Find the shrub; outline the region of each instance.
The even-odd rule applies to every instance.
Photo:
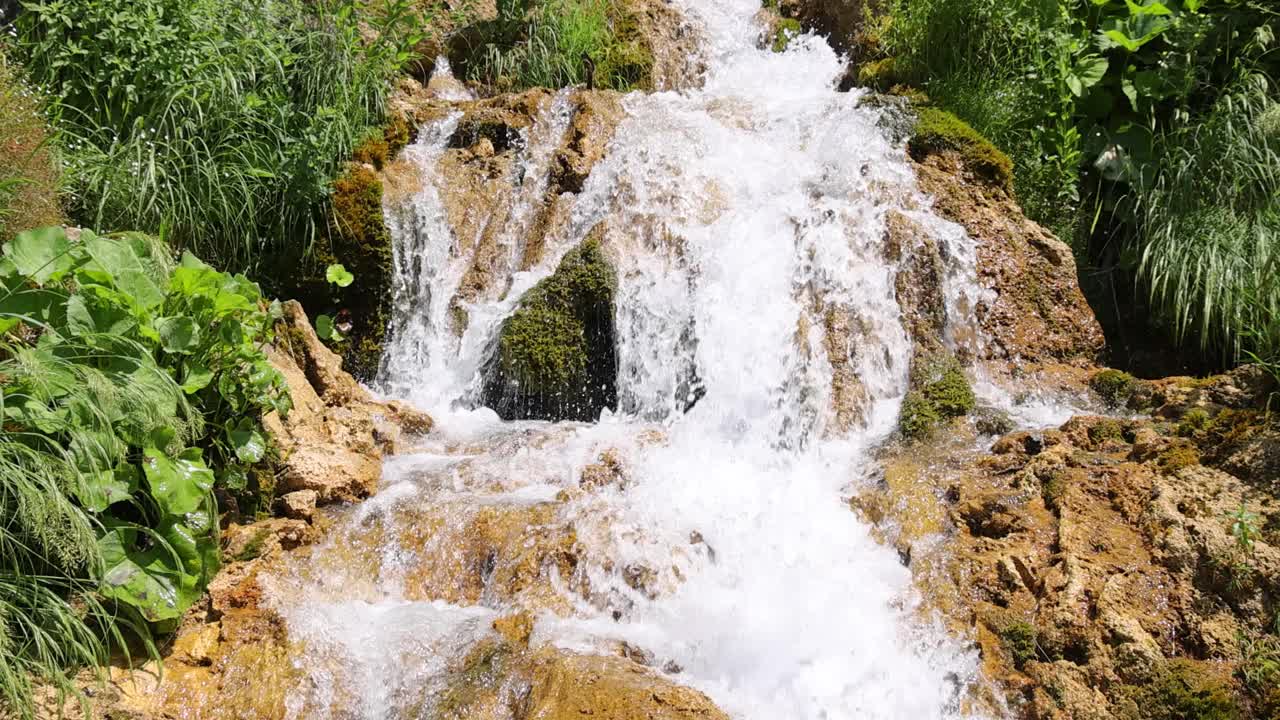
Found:
[[[464,77],[500,91],[539,87],[559,88],[590,81],[595,87],[625,90],[650,87],[653,61],[652,52],[640,37],[635,19],[623,4],[614,0],[498,0],[499,17],[482,28],[480,40],[467,50],[460,64]]]
[[[122,642],[125,628],[145,634],[148,622],[171,626],[200,594],[218,566],[216,486],[231,494],[253,495],[256,488],[246,487],[246,467],[267,461],[269,449],[258,418],[266,411],[289,409],[282,377],[270,366],[261,350],[275,315],[246,278],[217,272],[187,253],[175,267],[159,241],[139,234],[101,237],[85,230],[74,239],[59,227],[22,233],[4,246],[0,270],[0,390],[6,421],[0,431],[0,504],[11,519],[0,536],[0,693],[21,714],[31,714],[24,674],[30,671],[67,687],[66,666],[102,662],[105,650],[96,633],[100,624],[108,639]]]
[[[919,86],[941,107],[952,111],[1014,157],[1014,189],[1028,214],[1073,243],[1077,258],[1101,270],[1093,275],[1109,298],[1132,292],[1133,283],[1152,300],[1150,320],[1180,342],[1195,340],[1205,355],[1232,362],[1248,355],[1269,362],[1280,354],[1280,288],[1266,281],[1280,265],[1277,223],[1277,90],[1270,78],[1280,77],[1275,31],[1280,14],[1274,3],[1251,0],[1226,2],[1047,2],[1043,0],[888,0],[886,30],[878,36],[877,59],[890,58],[901,81]]]
[[[237,0],[85,0],[78,2],[27,3],[18,21],[20,46],[33,79],[54,93],[66,142],[73,216],[84,225],[113,229],[167,230],[169,240],[238,269],[251,268],[265,251],[312,243],[325,223],[316,221],[326,202],[332,177],[370,126],[381,123],[388,84],[418,38],[410,0],[364,3],[353,0],[267,0],[249,3]]]

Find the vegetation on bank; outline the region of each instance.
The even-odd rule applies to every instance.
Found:
[[[255,283],[211,268],[187,252],[176,264],[161,240],[137,233],[103,237],[86,230],[72,236],[59,227],[22,232],[4,245],[0,265],[0,474],[0,509],[7,520],[0,532],[0,705],[29,718],[32,676],[71,689],[68,672],[105,663],[108,652],[139,641],[150,648],[150,627],[171,627],[200,595],[219,565],[217,492],[249,498],[264,497],[254,478],[271,453],[260,420],[263,413],[290,409],[283,379],[267,361],[261,346],[270,339],[279,305],[265,303]]]
[[[90,227],[165,232],[168,241],[236,269],[252,269],[269,252],[319,241],[332,177],[370,127],[382,124],[389,83],[421,36],[422,11],[410,0],[364,3],[353,0],[269,0],[255,4],[236,0],[147,0],[133,4],[110,0],[85,0],[76,2],[25,2],[17,21],[17,49],[34,82],[53,95],[50,112],[63,136],[71,219]]]
[[[872,5],[856,56],[865,59],[858,76],[866,85],[923,89],[932,104],[958,116],[1013,157],[1015,193],[1029,215],[1072,242],[1083,267],[1082,280],[1121,351],[1127,340],[1116,337],[1117,327],[1150,322],[1173,340],[1193,347],[1213,364],[1280,357],[1280,212],[1280,44],[1280,7],[1261,0],[1096,0],[1065,3],[1046,0],[886,0]]]
[[[516,90],[532,87],[562,87],[586,83],[598,88],[610,88],[624,91],[652,86],[653,53],[640,36],[636,20],[624,4],[611,0],[499,0],[497,18],[477,25],[460,52],[460,66],[466,79],[498,91]]]

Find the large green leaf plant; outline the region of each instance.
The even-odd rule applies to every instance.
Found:
[[[22,445],[50,457],[50,466],[66,468],[68,496],[97,529],[99,557],[79,568],[57,568],[58,572],[90,575],[102,597],[133,609],[147,622],[173,622],[198,598],[219,566],[217,487],[228,496],[254,491],[245,480],[271,458],[260,418],[269,411],[288,412],[287,385],[263,354],[280,307],[263,299],[257,285],[240,276],[217,271],[188,253],[175,263],[162,243],[138,233],[104,237],[85,230],[74,236],[55,226],[21,234],[3,246],[0,262],[0,441]]]

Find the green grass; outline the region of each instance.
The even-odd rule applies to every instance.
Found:
[[[1266,358],[1280,356],[1280,199],[1280,137],[1269,126],[1271,115],[1277,112],[1275,88],[1264,78],[1253,75],[1222,96],[1198,122],[1167,132],[1159,143],[1165,150],[1150,179],[1139,187],[1142,232],[1140,271],[1177,338],[1194,338],[1202,347],[1238,360],[1248,350]]]
[[[65,137],[72,214],[79,223],[108,230],[164,231],[172,242],[234,269],[251,268],[266,253],[317,240],[332,177],[370,126],[383,122],[383,106],[391,81],[416,37],[417,17],[409,0],[394,0],[367,6],[354,0],[137,0],[85,0],[72,3],[30,3],[19,19],[19,48],[34,81],[56,94],[55,114]]]
[[[59,193],[61,177],[56,155],[44,114],[40,98],[0,45],[0,242],[21,231],[58,222],[61,218]]]
[[[499,18],[484,29],[483,40],[470,49],[461,63],[467,79],[498,91],[505,91],[536,87],[560,88],[586,82],[590,73],[594,87],[627,90],[650,86],[653,60],[650,50],[640,38],[633,18],[617,0],[507,0],[499,3]]]

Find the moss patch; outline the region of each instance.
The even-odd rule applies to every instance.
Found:
[[[976,398],[962,370],[951,356],[943,356],[923,363],[923,368],[916,372],[913,384],[918,388],[908,393],[903,402],[899,422],[899,427],[903,435],[912,439],[920,439],[928,436],[945,420],[966,415],[973,411],[976,405]]]
[[[864,87],[869,87],[881,92],[889,92],[900,83],[900,77],[897,71],[894,58],[884,58],[862,64],[858,69],[857,78],[860,85]]]
[[[1179,423],[1177,429],[1177,433],[1184,437],[1192,437],[1203,431],[1209,426],[1211,419],[1207,411],[1202,408],[1193,408],[1184,414]]]
[[[1127,691],[1139,714],[1132,717],[1147,720],[1237,720],[1241,715],[1229,681],[1208,662],[1178,659],[1167,663],[1150,684],[1131,688]]]
[[[1123,407],[1133,392],[1136,380],[1132,375],[1119,370],[1107,369],[1094,374],[1089,381],[1090,387],[1109,407],[1116,408]]]
[[[1095,445],[1100,445],[1113,442],[1124,442],[1122,425],[1117,421],[1108,419],[1100,421],[1088,428],[1088,436],[1091,442]]]
[[[946,151],[954,151],[960,154],[966,168],[975,175],[1005,190],[1012,189],[1012,163],[1008,156],[966,123],[951,113],[933,107],[918,107],[917,112],[917,121],[907,148],[914,159],[920,160],[929,155]]]
[[[1014,621],[999,630],[999,635],[1002,646],[1012,659],[1016,667],[1021,668],[1029,661],[1035,658],[1038,634],[1034,626],[1024,621]]]
[[[1186,444],[1179,444],[1164,451],[1157,456],[1157,461],[1160,468],[1166,474],[1173,475],[1182,469],[1200,464],[1200,455],[1193,446]]]
[[[519,308],[502,325],[496,354],[487,368],[483,401],[505,419],[595,420],[603,408],[616,406],[616,352],[614,348],[613,309],[616,279],[595,235],[565,256],[555,273],[530,290],[521,300]]]

